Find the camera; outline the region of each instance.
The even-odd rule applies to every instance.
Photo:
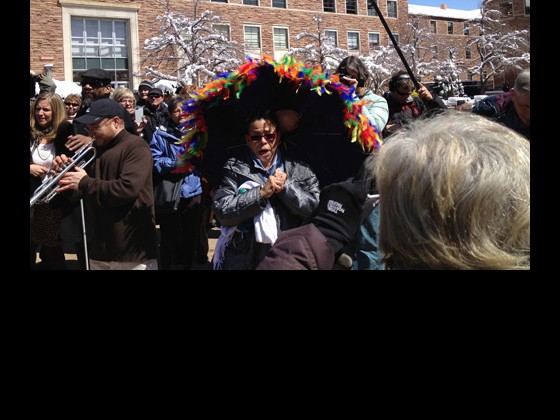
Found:
[[[343,79],[344,76],[354,79],[354,77],[348,73],[346,67],[341,67],[339,74],[340,76],[340,81],[345,84],[349,86],[349,82],[345,79]],[[363,79],[357,79],[358,82],[357,87],[364,87],[365,85],[365,80]]]

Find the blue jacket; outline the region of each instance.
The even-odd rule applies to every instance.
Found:
[[[154,166],[154,172],[161,175],[170,173],[175,167],[175,165],[178,160],[177,155],[183,151],[184,146],[176,144],[180,139],[174,135],[158,128],[153,135],[149,145],[152,153]],[[190,174],[185,177],[181,189],[181,198],[188,198],[202,194],[202,187],[200,177],[194,174]]]

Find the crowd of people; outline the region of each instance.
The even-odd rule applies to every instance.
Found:
[[[361,59],[351,55],[340,62],[336,71],[355,97],[366,101],[361,113],[382,133],[383,144],[352,170],[353,178],[321,187],[313,167],[282,146],[284,136],[298,127],[297,114],[283,109],[256,108],[248,112],[243,123],[243,141],[228,156],[217,184],[211,186],[199,171],[177,173],[185,115],[182,108],[189,95],[184,91],[168,97],[149,80],[142,81],[135,92],[127,87],[111,88],[111,75],[103,69],[89,69],[81,75],[82,92],[61,98],[47,78],[41,76],[38,95],[31,89],[30,126],[30,197],[44,181],[63,171],[54,198],[47,202],[39,200],[30,209],[30,269],[65,269],[64,244],[73,245],[81,269],[190,270],[194,263],[211,265],[214,270],[325,269],[354,270],[441,269],[530,269],[530,69],[520,71],[511,90],[482,100],[466,112],[447,108],[443,100],[420,83],[418,90],[406,70],[392,74],[385,94],[377,95],[368,87],[371,76]],[[157,207],[154,190],[165,180],[178,184],[177,205],[170,211]],[[211,212],[221,228],[212,262],[208,261],[208,225]],[[94,161],[83,168],[72,162],[77,150],[94,149]]]

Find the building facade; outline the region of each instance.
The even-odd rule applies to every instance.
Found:
[[[197,0],[72,0],[30,0],[30,67],[38,72],[47,64],[52,64],[52,75],[55,79],[79,82],[81,73],[89,68],[103,68],[112,73],[114,86],[137,87],[141,78],[134,75],[141,69],[147,54],[143,46],[146,39],[158,35],[159,24],[157,17],[165,12],[167,2],[171,10],[192,15],[196,6],[197,14],[209,9],[221,18],[220,29],[232,39],[245,46],[246,52],[259,55],[266,54],[279,58],[292,47],[305,47],[305,41],[295,39],[303,31],[314,32],[318,29],[312,17],[319,15],[322,19],[322,28],[327,31],[338,47],[348,50],[350,54],[365,55],[379,45],[390,45],[390,40],[370,0]],[[409,16],[408,0],[376,0],[379,8],[392,32],[398,40],[405,33]],[[465,21],[462,17],[427,16],[429,26],[435,20],[436,34],[447,42],[450,37],[461,45],[464,41]],[[527,17],[526,9],[520,10],[530,0],[513,0],[511,7],[513,20]],[[448,33],[451,21],[453,33]],[[520,20],[519,26],[528,24]]]

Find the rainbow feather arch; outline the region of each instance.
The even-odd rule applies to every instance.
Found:
[[[190,160],[202,158],[208,139],[208,133],[203,112],[203,105],[213,106],[224,100],[231,98],[239,99],[245,88],[257,79],[260,70],[265,67],[273,69],[280,82],[287,80],[296,91],[303,86],[318,95],[338,93],[344,102],[343,117],[351,142],[358,142],[364,151],[370,151],[381,146],[382,142],[380,132],[362,113],[362,107],[369,102],[362,100],[353,95],[354,88],[341,83],[337,74],[328,77],[322,70],[321,66],[309,66],[296,60],[291,56],[285,56],[279,61],[275,61],[269,56],[265,55],[261,58],[248,58],[248,62],[242,65],[236,70],[220,74],[202,88],[189,92],[190,99],[183,104],[183,111],[189,117],[183,126],[185,133],[180,142],[183,147],[183,152],[179,157],[181,164],[176,172],[190,172],[195,168]]]

